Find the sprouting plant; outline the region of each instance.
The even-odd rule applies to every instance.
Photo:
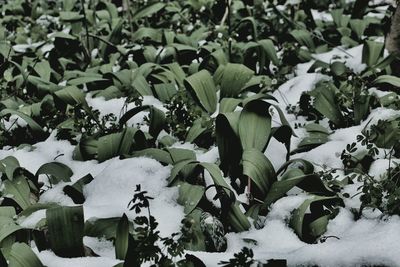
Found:
[[[173,134],[181,140],[184,140],[189,129],[193,124],[195,120],[201,117],[202,112],[198,106],[191,97],[187,91],[178,91],[178,93],[173,97],[171,102],[167,103],[166,107],[168,108],[167,116],[167,120],[169,127]]]
[[[246,247],[245,247],[239,252],[234,254],[234,257],[228,261],[221,261],[219,264],[224,267],[239,267],[237,266],[244,267],[250,267],[256,261],[253,259],[254,255],[253,250]]]
[[[157,230],[158,223],[155,218],[151,215],[150,208],[150,202],[153,198],[147,195],[147,191],[142,191],[140,185],[137,185],[132,199],[128,204],[129,209],[135,211],[135,213],[140,213],[143,209],[147,209],[148,213],[148,217],[144,216],[137,216],[134,220],[135,227],[132,236],[131,242],[128,248],[128,254],[133,256],[129,259],[134,261],[139,265],[145,262],[152,262],[152,266],[185,266],[186,260],[176,260],[184,255],[185,243],[191,241],[191,230],[192,224],[189,220],[183,219],[180,233],[174,233],[168,237],[162,237],[159,230]]]
[[[400,215],[400,165],[395,163],[395,167],[389,167],[385,174],[378,178],[367,176],[362,187],[362,194],[360,198],[361,202],[360,212],[365,208],[369,208],[376,209],[380,210],[383,214],[390,215]]]

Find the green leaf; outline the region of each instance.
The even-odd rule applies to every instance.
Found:
[[[389,75],[382,75],[373,81],[373,84],[381,84],[385,83],[390,84],[396,87],[400,87],[400,78],[395,76]]]
[[[7,156],[7,157],[1,160],[0,161],[0,172],[5,174],[9,180],[13,180],[14,176],[14,171],[21,167],[20,166],[18,161],[15,157],[11,156]]]
[[[239,137],[239,133],[238,124],[241,112],[233,112],[231,113],[219,114],[216,119],[216,143],[217,143],[220,160],[221,162],[220,167],[227,176],[227,174],[235,171],[239,165],[240,160],[242,155],[242,148]]]
[[[219,112],[222,113],[226,113],[233,112],[236,108],[242,101],[243,100],[232,98],[223,98],[220,103]]]
[[[8,216],[4,216],[3,214],[1,215],[0,216],[0,244],[2,244],[2,241],[9,236],[17,231],[21,230],[22,228],[14,222],[13,218]]]
[[[118,223],[117,229],[116,230],[115,247],[115,251],[116,259],[124,260],[126,256],[126,254],[128,250],[129,227],[129,222],[127,217],[125,213],[123,215]]]
[[[155,84],[153,87],[158,99],[162,102],[165,103],[171,100],[173,96],[177,93],[176,85],[173,83],[161,83],[159,84]]]
[[[298,29],[291,31],[290,33],[295,39],[299,44],[307,47],[311,50],[313,50],[315,49],[315,45],[310,32],[306,30],[296,30]]]
[[[44,132],[43,128],[35,121],[32,118],[25,114],[21,112],[15,110],[7,109],[7,108],[0,111],[0,117],[3,117],[7,115],[15,115],[19,117],[25,121],[33,131],[40,132]]]
[[[314,196],[304,201],[302,205],[294,211],[290,221],[290,224],[293,228],[298,236],[303,240],[307,242],[313,242],[320,235],[325,232],[327,227],[328,219],[326,218],[320,219],[325,216],[332,215],[329,217],[334,217],[335,214],[329,211],[324,209],[324,206],[330,208],[338,204],[343,206],[343,201],[339,198],[335,196]],[[306,214],[308,210],[312,210],[310,214]]]
[[[63,11],[61,11],[59,17],[61,21],[70,22],[75,22],[80,21],[84,19],[84,16],[80,14],[78,13],[80,12],[75,12],[67,11],[69,12]]]
[[[240,232],[248,230],[251,226],[249,221],[245,215],[240,208],[238,202],[236,202],[231,204],[229,208],[228,216],[228,220],[231,225],[236,232]],[[221,171],[218,166],[212,163],[207,163],[203,162],[198,164],[206,169],[209,173],[213,180],[215,185],[223,187],[227,195],[231,195],[230,187],[225,180],[221,174]]]
[[[123,132],[110,134],[99,138],[98,143],[98,155],[97,159],[102,162],[111,158],[117,156],[129,153],[134,142],[134,138],[136,131],[136,129],[128,127],[130,128],[124,128]]]
[[[22,208],[20,209],[25,209],[31,205],[32,204],[31,199],[31,194],[29,185],[27,181],[23,176],[20,176],[15,178],[11,181],[6,179],[3,183],[3,187],[2,192],[4,198],[8,198],[13,200]]]
[[[360,39],[362,38],[365,31],[368,25],[368,24],[365,20],[359,19],[354,19],[350,20],[350,25],[351,29],[355,32],[359,40]]]
[[[46,216],[48,228],[48,236],[51,248],[55,254],[61,257],[80,257],[84,256],[83,238],[84,230],[84,225],[83,206],[75,206],[73,207],[59,207],[51,208],[46,211]]]
[[[203,126],[203,119],[201,118],[199,118],[194,121],[192,126],[189,130],[186,136],[186,142],[188,142],[192,143],[201,135],[211,129],[208,128],[210,127]]]
[[[274,65],[278,66],[280,63],[280,62],[277,55],[276,49],[272,40],[268,39],[258,41],[259,45],[260,44],[264,51],[267,57]]]
[[[202,209],[196,208],[189,214],[188,214],[184,220],[189,221],[191,226],[190,230],[192,234],[190,239],[185,241],[184,245],[187,250],[196,251],[206,251],[205,238],[204,233],[203,233],[201,228],[200,223],[202,213]]]
[[[85,236],[89,236],[93,237],[104,238],[108,240],[113,239],[115,239],[116,235],[117,227],[118,224],[121,219],[120,217],[114,217],[110,218],[92,218],[86,221],[85,224]],[[130,221],[129,224],[130,230],[134,229],[133,228],[133,225]]]
[[[54,95],[64,103],[73,106],[81,104],[87,105],[86,99],[85,98],[85,94],[82,90],[75,86],[68,86],[63,89],[59,90],[54,93]]]
[[[251,78],[255,74],[252,70],[241,64],[228,63],[227,65],[221,65],[217,70],[214,76],[216,84],[219,84],[220,86],[221,99],[225,97],[235,97],[239,95],[241,91],[244,86]]]
[[[67,82],[68,85],[75,86],[86,84],[94,82],[107,81],[107,79],[105,79],[100,76],[96,76],[98,75],[94,76],[87,76],[75,78],[68,81]]]
[[[9,257],[9,262],[8,266],[11,267],[44,267],[44,266],[36,255],[28,245],[24,243],[15,243],[11,248],[10,254]]]
[[[197,206],[203,196],[205,192],[205,190],[204,186],[194,185],[184,182],[178,184],[179,190],[179,196],[177,200],[179,204],[184,206],[184,210],[185,214],[188,214],[192,212]]]
[[[50,182],[54,185],[62,181],[65,182],[71,182],[70,178],[73,174],[72,170],[66,165],[62,163],[58,162],[50,162],[52,163],[47,163],[42,165],[37,171],[35,175],[37,177],[39,177],[39,175],[46,174],[49,178]]]
[[[215,112],[217,104],[217,99],[216,88],[212,77],[208,71],[204,70],[190,76],[184,80],[185,87],[194,94],[196,98],[204,109],[211,114]]]
[[[83,204],[85,200],[85,198],[83,192],[83,187],[88,184],[93,180],[93,176],[90,174],[88,174],[81,178],[73,184],[72,185],[68,185],[63,188],[63,192],[71,198],[75,204]]]
[[[342,114],[336,102],[335,93],[336,88],[333,84],[329,82],[319,84],[310,94],[315,97],[314,106],[318,111],[326,117],[337,125],[342,125],[344,122]]]
[[[198,163],[198,161],[191,159],[187,159],[189,160],[185,160],[181,161],[174,165],[173,169],[172,167],[170,178],[169,176],[168,181],[169,186],[173,185],[179,173],[186,167],[190,165],[193,165],[190,167],[194,168]]]
[[[347,69],[345,64],[342,62],[336,61],[331,64],[331,69],[335,76],[341,76],[346,73]]]
[[[264,154],[258,150],[254,149],[250,149],[248,150],[244,150],[242,158],[243,170],[243,174],[251,178],[251,179],[264,196],[267,195],[272,183],[276,181],[276,176],[274,168],[272,164]]]
[[[363,48],[362,59],[362,63],[366,63],[368,67],[371,67],[375,65],[379,60],[382,57],[384,49],[384,43],[370,40],[366,40],[364,45]]]
[[[240,115],[238,123],[238,128],[239,136],[243,149],[245,150],[254,148],[260,151],[264,151],[270,139],[271,135],[271,116],[269,112],[270,104],[261,100],[250,100],[244,107]]]
[[[132,20],[135,21],[141,19],[141,18],[150,16],[156,13],[165,7],[167,5],[164,3],[152,3],[142,8],[135,12],[133,16],[132,15]]]

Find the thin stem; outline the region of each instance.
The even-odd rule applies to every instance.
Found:
[[[84,2],[85,2],[85,0],[81,0],[82,11],[83,13],[84,19],[83,23],[85,28],[86,34],[86,43],[88,44],[86,44],[88,51],[89,49],[90,44],[89,33],[88,24]]]
[[[134,30],[133,26],[131,10],[130,5],[130,0],[123,0],[123,7],[127,14],[128,18],[129,25],[131,34],[135,31]]]

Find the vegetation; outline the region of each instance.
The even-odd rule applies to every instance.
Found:
[[[0,266],[44,266],[30,247],[33,240],[38,251],[50,249],[59,257],[76,257],[95,256],[94,252],[83,244],[83,236],[103,237],[114,242],[116,258],[123,261],[117,266],[139,266],[145,262],[158,266],[199,266],[201,261],[188,251],[223,252],[227,248],[226,234],[263,226],[262,222],[273,204],[295,187],[307,193],[310,197],[294,210],[288,223],[302,241],[312,243],[322,240],[330,219],[336,216],[346,196],[340,189],[358,179],[363,182],[361,205],[355,213],[360,214],[366,207],[377,209],[388,215],[400,214],[399,165],[393,165],[381,179],[367,175],[370,165],[384,149],[389,160],[400,155],[399,119],[368,124],[353,143],[345,147],[341,157],[347,178],[339,181],[334,178],[334,170],[319,171],[311,162],[294,157],[299,153],[311,150],[327,142],[332,131],[361,124],[376,107],[399,110],[400,100],[394,89],[400,87],[400,78],[393,75],[391,66],[397,55],[384,55],[384,44],[375,37],[384,35],[388,12],[383,20],[363,15],[378,6],[368,6],[368,1],[299,1],[295,4],[278,1],[202,0],[138,1],[17,0],[0,2],[0,71],[2,75],[0,82],[0,147],[34,149],[34,143],[46,140],[55,130],[57,139],[66,140],[75,146],[73,157],[76,161],[96,160],[101,163],[114,157],[124,158],[146,156],[173,167],[167,185],[179,187],[178,203],[183,206],[186,217],[182,222],[181,232],[167,238],[160,235],[148,201],[153,197],[138,186],[128,207],[138,214],[132,222],[125,216],[85,222],[82,204],[86,201],[82,189],[94,179],[90,174],[62,189],[78,206],[71,207],[39,202],[42,193],[61,182],[70,182],[73,174],[71,168],[55,160],[39,167],[36,173],[28,172],[12,155],[0,161],[1,184],[0,227]],[[314,90],[303,93],[298,104],[282,110],[273,93],[293,76],[298,64],[312,61],[312,55],[329,51],[336,47],[351,48],[364,44],[362,59],[366,68],[359,72],[349,67],[338,57],[328,63],[316,60],[307,72],[328,75],[327,80],[317,84]],[[123,97],[126,103],[119,117],[114,114],[103,116],[88,101],[89,96],[108,100]],[[219,159],[217,163],[199,162],[193,150],[171,147],[175,142],[189,142],[204,150],[214,146],[218,147]],[[278,170],[272,166],[271,157],[266,151],[273,138],[287,149],[286,161]],[[245,248],[229,261],[221,262],[221,266],[248,266],[257,263],[250,248]],[[21,226],[19,220],[39,210],[46,210],[46,217],[32,229]],[[291,139],[296,136],[294,128],[303,128],[307,134],[295,149],[291,149]],[[311,9],[330,12],[333,21],[322,21],[313,17]],[[157,98],[167,109],[167,113],[153,105],[143,104],[143,98],[150,96]],[[129,120],[143,111],[147,114],[141,125],[132,125]],[[304,118],[305,124],[290,125],[285,114]],[[392,92],[382,97],[371,94],[370,87]],[[285,260],[274,260],[264,266],[285,266]],[[217,190],[214,199],[208,199],[205,193],[211,188]],[[46,183],[39,180],[40,174],[47,177]],[[246,194],[247,203],[237,197]],[[280,119],[273,122],[274,113]],[[213,204],[219,200],[220,208]]]

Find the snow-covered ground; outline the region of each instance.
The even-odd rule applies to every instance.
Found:
[[[355,221],[350,209],[360,206],[358,196],[345,200],[345,207],[341,209],[337,217],[330,221],[325,236],[333,236],[322,243],[310,244],[302,242],[288,225],[289,214],[308,197],[303,193],[294,190],[290,195],[277,201],[266,218],[264,228],[258,230],[253,228],[247,232],[227,234],[228,246],[226,253],[191,252],[202,259],[207,266],[217,266],[219,261],[229,259],[244,246],[252,248],[255,254],[255,259],[285,258],[290,266],[306,265],[331,266],[352,266],[375,265],[400,266],[400,218],[395,215],[384,220],[378,217],[379,213],[372,211],[366,211],[360,220]],[[133,211],[128,210],[127,205],[132,197],[136,185],[140,184],[155,199],[150,202],[152,213],[160,223],[159,228],[161,235],[166,236],[179,231],[180,223],[184,216],[183,207],[177,203],[178,191],[176,187],[168,188],[166,180],[170,173],[171,167],[162,165],[153,159],[143,158],[120,159],[116,158],[100,163],[93,161],[80,162],[72,160],[73,146],[66,141],[57,141],[54,133],[45,141],[34,145],[35,149],[0,149],[0,158],[12,155],[18,159],[21,165],[34,173],[42,164],[55,160],[67,164],[74,172],[72,183],[90,172],[95,179],[83,189],[86,200],[84,204],[85,220],[120,216],[125,212],[131,220],[135,215]],[[340,154],[347,144],[354,142],[356,136],[366,125],[366,121],[400,116],[400,111],[380,108],[373,111],[361,125],[335,131],[330,137],[330,141],[310,151],[295,156],[314,162],[317,167],[341,168]],[[85,237],[83,242],[101,256],[97,258],[78,258],[70,259],[60,258],[50,251],[37,252],[43,263],[50,267],[75,266],[85,266],[108,267],[120,262],[115,259],[112,242],[89,237]],[[274,94],[284,111],[287,104],[296,104],[302,92],[312,90],[316,83],[329,77],[319,74],[305,73],[310,64],[298,65],[296,76],[281,86]],[[348,66],[357,71],[362,70],[361,57],[362,46],[347,51],[353,56],[346,58],[344,52],[335,49],[328,53],[315,56],[316,59],[329,62],[334,55],[342,57]],[[115,99],[107,101],[99,98],[93,99],[89,96],[86,100],[95,108],[100,110],[102,114],[113,113],[118,117],[124,105],[124,99]],[[55,202],[65,205],[74,205],[71,199],[62,192],[65,183],[60,183],[41,195],[41,202]],[[285,149],[280,143],[272,141],[266,152],[276,169],[285,161]],[[196,155],[200,161],[213,162],[218,161],[218,152],[215,147],[206,152],[196,149]],[[374,162],[369,174],[378,176],[387,170],[388,160],[382,159]],[[25,226],[32,226],[46,215],[43,211],[37,211],[20,223]],[[359,184],[348,185],[344,190],[352,196],[357,195]],[[162,109],[162,104],[153,98],[145,98],[144,104],[152,104]],[[301,129],[295,131],[300,138],[293,138],[292,148],[296,147],[304,133]],[[133,124],[140,123],[144,116],[138,114],[129,122]],[[292,114],[285,114],[291,124],[298,122]],[[176,147],[196,148],[191,144],[177,144]],[[245,243],[245,239],[253,239],[255,243]]]

